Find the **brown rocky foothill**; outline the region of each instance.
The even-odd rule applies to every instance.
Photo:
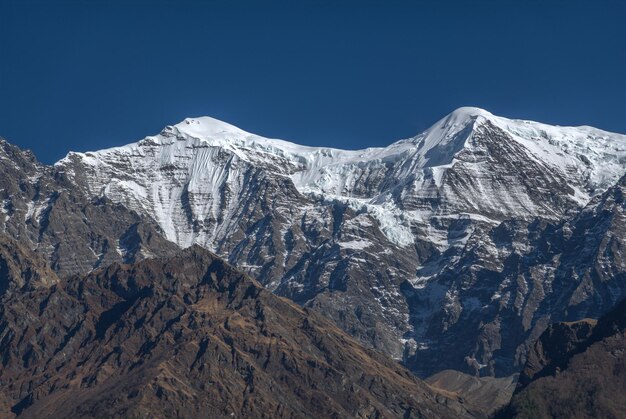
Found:
[[[463,417],[468,415],[461,403],[432,389],[394,361],[372,350],[365,348],[321,316],[266,291],[255,281],[204,249],[194,246],[171,258],[147,260],[131,265],[112,265],[82,277],[71,277],[47,287],[21,290],[6,297],[0,312],[0,351],[0,400],[10,415],[22,417],[281,417],[389,417]]]

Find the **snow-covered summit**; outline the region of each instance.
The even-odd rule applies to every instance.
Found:
[[[417,223],[422,235],[440,244],[448,241],[445,231],[432,232],[433,219],[462,216],[495,222],[512,217],[532,218],[538,216],[557,218],[565,212],[585,204],[595,195],[605,190],[626,172],[626,136],[610,133],[589,127],[556,127],[535,122],[498,117],[480,108],[463,107],[442,118],[421,134],[383,147],[354,150],[304,146],[283,140],[264,138],[210,117],[190,118],[166,128],[159,134],[125,146],[87,153],[71,153],[57,164],[76,176],[85,177],[85,186],[92,195],[106,195],[156,219],[161,225],[169,238],[184,246],[197,242],[207,245],[224,226],[211,224],[212,231],[202,231],[204,220],[222,219],[235,211],[239,199],[225,199],[247,191],[251,176],[277,177],[290,181],[301,194],[316,201],[340,201],[357,210],[369,213],[394,243],[404,246],[413,242]],[[194,202],[184,202],[192,196]]]
[[[206,137],[229,134],[234,135],[252,135],[235,126],[223,121],[207,116],[192,118],[187,118],[172,127],[191,136],[202,137]]]
[[[287,156],[291,157],[311,153],[318,148],[303,146],[283,140],[267,138],[247,132],[235,126],[210,117],[200,117],[198,118],[188,118],[176,125],[167,127],[161,132],[160,137],[169,138],[173,136],[179,139],[192,140],[196,139],[205,144],[211,146],[228,148],[234,151],[239,150],[254,150],[258,152]],[[243,159],[246,156],[242,154]]]

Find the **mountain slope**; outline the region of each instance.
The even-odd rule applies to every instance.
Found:
[[[501,413],[501,417],[538,418],[572,418],[595,417],[617,418],[622,417],[626,404],[624,396],[626,390],[626,300],[598,320],[597,324],[583,321],[579,323],[555,325],[542,335],[540,341],[533,349],[533,359],[544,359],[544,364],[541,369],[529,364],[526,369],[528,379],[517,389],[508,409]],[[575,333],[554,333],[555,329],[560,330],[565,329],[576,330]],[[584,329],[585,333],[579,333]]]
[[[83,278],[68,278],[50,288],[22,292],[4,300],[0,315],[0,352],[2,359],[0,400],[20,417],[135,417],[139,416],[194,417],[210,412],[215,417],[429,417],[462,417],[467,415],[461,405],[435,392],[393,361],[360,345],[320,316],[266,291],[256,282],[202,248],[192,247],[171,258],[147,260],[133,265],[116,265],[97,270]]]
[[[626,262],[623,250],[626,243],[626,211],[625,206],[626,176],[614,186],[592,200],[581,212],[555,225],[539,219],[531,222],[514,220],[507,221],[489,230],[473,233],[461,252],[450,251],[432,263],[442,263],[435,278],[416,287],[404,287],[409,299],[415,331],[412,337],[417,343],[416,351],[404,360],[414,370],[425,374],[438,371],[432,366],[444,363],[452,368],[477,374],[505,376],[519,371],[526,362],[526,354],[533,343],[551,323],[559,321],[575,321],[584,318],[598,318],[626,296]]]
[[[40,255],[23,246],[17,241],[0,234],[0,300],[6,295],[23,290],[34,289],[51,286],[59,281],[58,277],[50,268],[47,260]]]
[[[458,395],[463,401],[463,405],[470,410],[477,417],[491,417],[496,410],[500,409],[508,404],[515,389],[517,379],[517,375],[501,378],[472,376],[455,370],[444,370],[424,380],[432,387],[445,391],[451,395]]]

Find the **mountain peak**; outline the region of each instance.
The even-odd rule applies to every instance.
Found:
[[[494,115],[487,111],[481,108],[468,106],[460,107],[456,109],[447,116],[456,118],[454,119],[470,118],[478,116],[489,117],[494,117]]]
[[[433,131],[447,130],[450,128],[455,128],[462,129],[470,123],[472,123],[480,117],[490,120],[494,120],[500,118],[485,110],[477,107],[459,107],[439,120],[428,129],[427,132]]]
[[[209,137],[227,134],[244,135],[249,135],[251,134],[233,125],[211,117],[205,116],[192,118],[187,118],[173,126],[181,132],[196,137]]]
[[[487,111],[476,107],[460,107],[438,121],[423,133],[414,138],[422,144],[422,150],[427,151],[433,149],[437,149],[436,162],[450,161],[453,155],[463,147],[468,135],[476,121],[480,117],[491,120],[498,118]]]
[[[466,128],[469,124],[474,122],[478,117],[482,117],[486,119],[493,120],[498,118],[486,110],[476,107],[461,107],[456,109],[432,125],[425,133],[428,136],[436,136],[438,141],[447,136],[453,135]]]

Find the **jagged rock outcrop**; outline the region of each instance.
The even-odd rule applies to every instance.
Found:
[[[583,320],[572,322],[564,322],[552,324],[544,331],[528,353],[526,364],[520,375],[518,382],[518,389],[521,389],[539,377],[555,373],[566,365],[571,353],[590,337],[597,321],[593,319],[583,319]]]
[[[113,265],[95,271],[85,277],[67,278],[49,288],[20,291],[5,299],[0,310],[0,402],[20,417],[200,417],[331,417],[404,418],[466,417],[467,413],[460,403],[433,390],[395,362],[377,352],[365,348],[320,315],[270,293],[258,283],[209,252],[195,245],[168,259],[152,259],[129,265]]]

